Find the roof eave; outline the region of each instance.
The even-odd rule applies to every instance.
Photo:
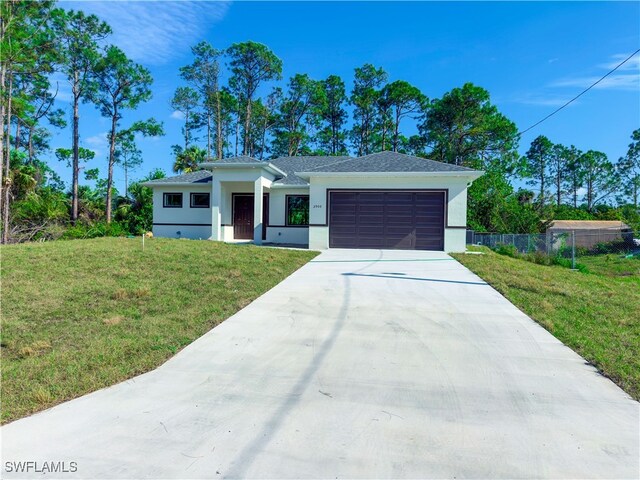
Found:
[[[373,177],[414,177],[418,176],[425,177],[459,177],[468,178],[474,180],[485,174],[485,171],[472,170],[467,171],[421,172],[295,172],[295,175],[308,180],[311,177],[360,177],[364,176]]]
[[[164,186],[207,186],[212,182],[208,181],[206,182],[145,182],[140,185],[147,187]]]
[[[265,169],[271,173],[285,177],[287,176],[287,173],[283,171],[271,163],[269,162],[261,162],[257,163],[251,162],[226,163],[212,162],[203,162],[199,165],[204,168],[217,169],[249,168],[256,169],[256,168]]]

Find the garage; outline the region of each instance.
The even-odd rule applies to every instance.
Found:
[[[444,250],[444,239],[446,192],[442,190],[436,191],[414,190],[351,190],[347,191],[329,191],[329,248],[340,248],[404,249],[411,250]]]

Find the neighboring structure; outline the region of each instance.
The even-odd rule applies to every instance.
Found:
[[[298,156],[262,161],[249,157],[236,157],[202,163],[202,170],[174,177],[150,181],[144,184],[154,189],[153,236],[231,241],[252,240],[256,243],[307,245],[313,249],[340,248],[411,249],[464,251],[467,209],[467,187],[484,172],[393,152],[382,152],[361,157]]]
[[[599,244],[607,243],[619,240],[633,239],[633,232],[629,226],[620,221],[580,220],[554,220],[547,229],[547,233],[556,234],[560,234],[564,233],[571,234],[575,233],[575,242],[576,246],[587,248],[592,248]]]

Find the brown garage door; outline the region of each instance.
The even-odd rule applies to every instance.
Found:
[[[397,249],[444,250],[444,216],[445,192],[403,191],[330,191],[329,196],[330,203],[329,218],[329,246],[333,248],[364,248]]]

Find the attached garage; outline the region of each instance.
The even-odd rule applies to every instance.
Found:
[[[359,248],[425,250],[444,250],[446,191],[418,190],[351,190],[347,191],[329,191],[329,248]]]

